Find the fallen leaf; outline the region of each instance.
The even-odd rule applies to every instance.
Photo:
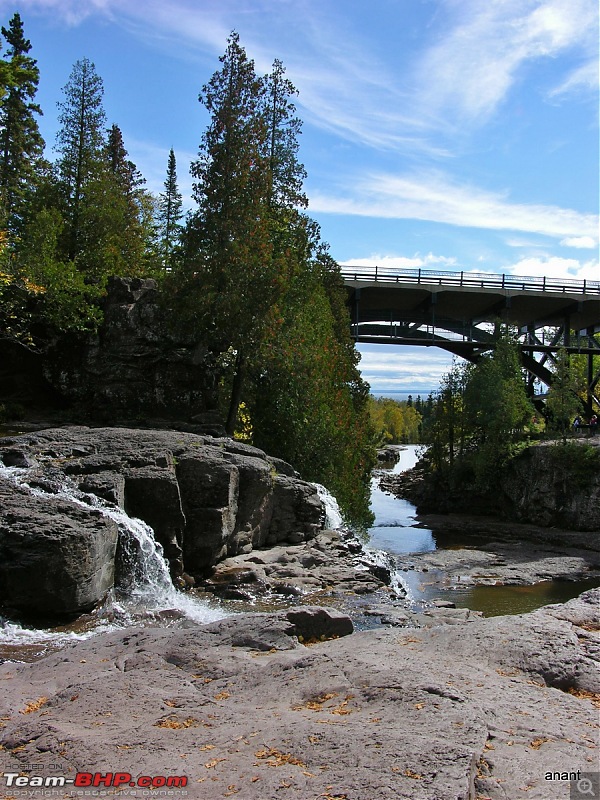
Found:
[[[48,697],[41,697],[34,701],[28,703],[19,713],[23,714],[27,714],[35,712],[45,705],[48,701]]]

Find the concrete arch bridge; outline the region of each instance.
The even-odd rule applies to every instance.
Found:
[[[551,386],[552,372],[548,367],[560,348],[587,356],[587,411],[591,412],[593,398],[597,403],[600,371],[594,371],[593,356],[600,356],[600,281],[582,281],[479,273],[369,267],[341,266],[341,272],[349,297],[353,337],[359,342],[438,347],[473,362],[494,347],[494,325],[499,321],[517,328],[522,364],[527,372],[528,390],[533,396],[535,381]]]

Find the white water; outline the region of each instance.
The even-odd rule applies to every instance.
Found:
[[[41,498],[60,498],[85,508],[93,507],[116,523],[119,530],[120,544],[132,568],[128,587],[118,587],[110,593],[102,606],[93,613],[88,621],[90,629],[81,633],[72,631],[35,629],[22,626],[0,616],[0,645],[32,645],[83,639],[99,632],[134,624],[138,621],[148,622],[163,617],[179,618],[183,617],[200,624],[210,622],[227,616],[226,612],[209,606],[192,595],[180,592],[173,586],[161,545],[155,540],[153,530],[142,520],[130,517],[121,509],[106,502],[94,495],[81,492],[65,478],[60,490],[51,493],[28,485],[29,470],[0,466],[0,475]]]
[[[357,569],[368,570],[368,564],[373,564],[391,570],[391,582],[390,587],[401,595],[410,592],[400,572],[395,568],[396,564],[395,559],[383,549],[379,549],[363,544],[362,547],[363,555],[358,558]],[[334,530],[344,530],[343,518],[336,498],[323,486],[319,484],[313,484],[316,488],[319,496],[325,505],[326,513],[325,527]],[[410,469],[407,465],[404,469]],[[372,486],[376,486],[375,481]]]
[[[325,519],[325,528],[333,530],[340,530],[343,526],[343,520],[337,500],[322,484],[313,483],[317,491],[319,497],[325,505],[326,516]]]

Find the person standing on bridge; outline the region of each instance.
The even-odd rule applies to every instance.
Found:
[[[581,422],[581,418],[578,414],[574,419],[573,424],[573,429],[575,436],[578,436],[580,432]]]
[[[595,436],[597,432],[598,426],[598,418],[596,414],[593,414],[590,420],[590,436]]]

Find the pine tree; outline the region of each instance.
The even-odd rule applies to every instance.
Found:
[[[15,13],[11,19],[8,28],[2,27],[2,33],[8,45],[7,61],[2,63],[4,75],[4,98],[0,107],[0,191],[4,221],[9,232],[14,237],[22,227],[26,199],[35,181],[35,176],[43,154],[44,142],[39,131],[36,115],[42,115],[41,107],[34,101],[39,80],[39,71],[36,61],[28,55],[31,48],[31,42],[25,38],[23,24],[19,14]]]
[[[70,260],[75,259],[85,245],[82,239],[82,215],[85,191],[90,182],[103,171],[105,146],[104,129],[106,120],[103,105],[103,84],[92,62],[85,58],[75,63],[68,82],[64,88],[65,100],[59,104],[61,128],[58,133],[56,149],[59,153],[58,168],[65,194],[67,226],[67,255]]]
[[[223,350],[230,348],[235,352],[235,364],[227,426],[228,432],[233,433],[245,374],[247,354],[254,350],[268,321],[268,314],[280,289],[272,260],[268,213],[269,173],[266,157],[267,134],[262,107],[264,82],[256,76],[254,65],[239,43],[239,37],[234,31],[229,38],[226,52],[221,58],[222,67],[203,88],[199,98],[211,115],[211,122],[201,141],[199,157],[190,168],[196,180],[193,189],[199,208],[192,222],[195,254],[190,267],[195,272],[201,271],[200,284],[205,300],[206,324]]]
[[[281,61],[276,60],[273,65],[273,71],[267,78],[265,86],[265,113],[268,130],[268,156],[270,175],[269,203],[272,208],[289,210],[308,207],[308,200],[303,190],[303,183],[306,177],[306,171],[298,159],[299,143],[298,138],[301,132],[302,121],[294,115],[296,110],[290,98],[298,93],[290,80],[285,78],[285,69]]]
[[[180,222],[183,216],[182,207],[182,197],[177,184],[176,160],[173,148],[171,148],[168,159],[167,174],[164,184],[164,192],[159,195],[157,211],[158,235],[159,235],[161,255],[165,268],[173,269],[173,252],[179,242],[181,234],[181,226]]]
[[[147,236],[145,218],[145,192],[143,188],[145,180],[133,162],[129,159],[120,128],[114,124],[109,128],[105,154],[107,171],[103,182],[106,196],[104,200],[106,229],[105,236],[105,246],[109,246],[112,254],[113,263],[109,264],[107,259],[107,269],[113,274],[139,275],[143,270]],[[95,210],[100,210],[102,203]]]

